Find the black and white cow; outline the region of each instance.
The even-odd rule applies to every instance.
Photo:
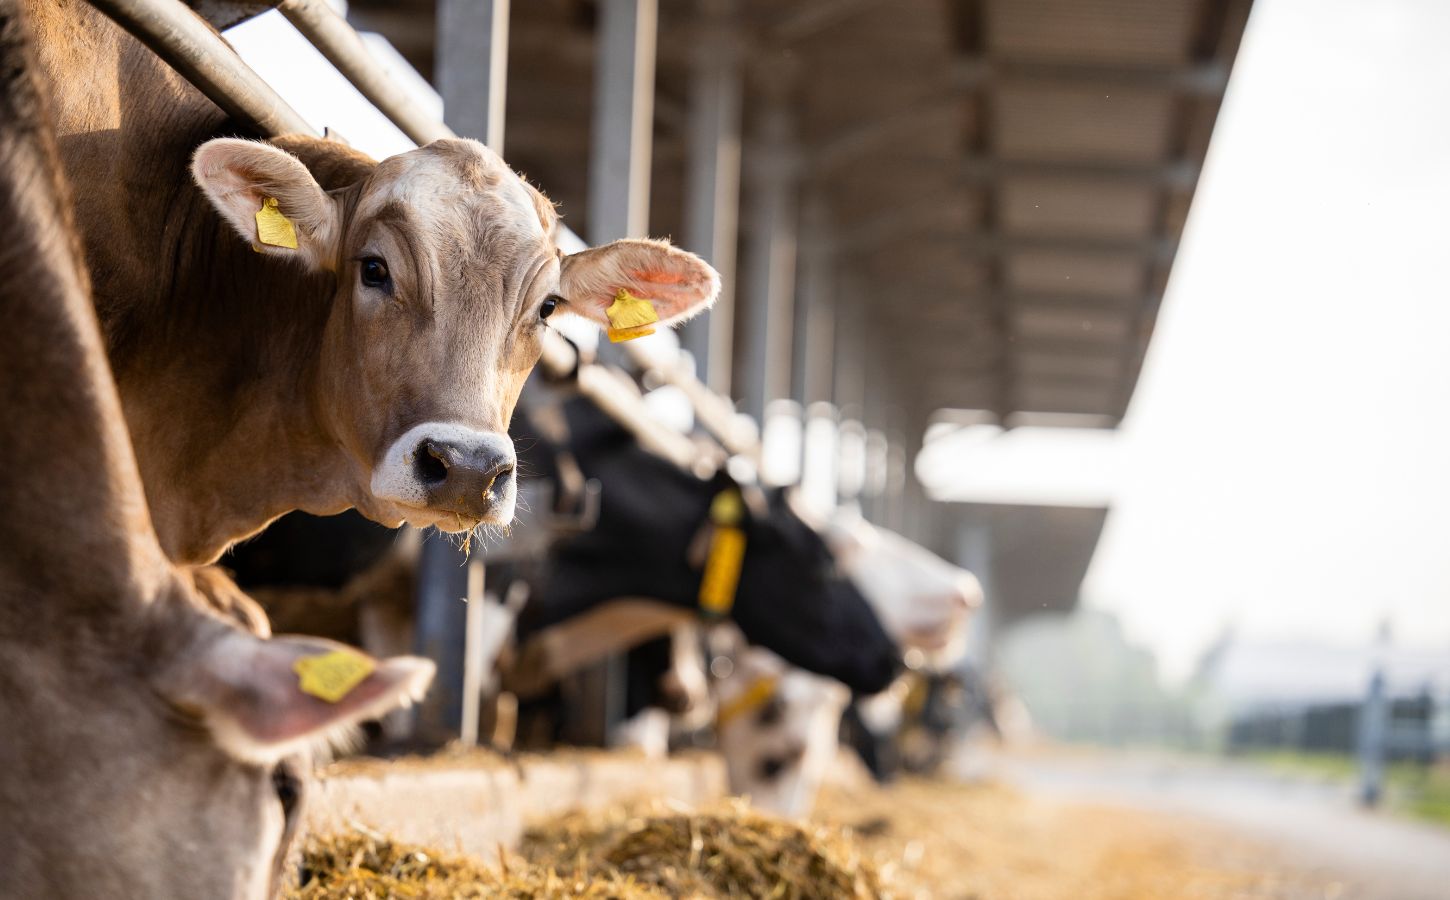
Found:
[[[756,498],[744,506],[745,549],[729,617],[751,643],[766,647],[795,666],[838,680],[854,691],[869,694],[886,688],[901,668],[901,652],[856,584],[842,573],[826,541],[792,509],[781,492],[753,492],[722,473],[703,481],[648,452],[626,431],[586,398],[574,397],[560,406],[569,433],[566,447],[517,427],[523,474],[557,478],[561,451],[584,477],[602,486],[594,527],[554,541],[520,621],[521,641],[575,617],[621,599],[648,599],[691,615],[697,615],[712,500],[722,492],[743,490]]]

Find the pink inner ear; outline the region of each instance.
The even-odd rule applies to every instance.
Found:
[[[632,273],[634,278],[654,284],[665,285],[676,285],[684,283],[690,279],[676,270],[658,269],[647,269],[645,270],[637,270]]]

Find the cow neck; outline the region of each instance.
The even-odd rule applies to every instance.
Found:
[[[160,590],[165,570],[154,538],[117,398],[107,366],[68,209],[68,201],[43,103],[31,75],[34,63],[16,18],[0,21],[0,58],[8,62],[0,86],[0,262],[7,276],[0,283],[0,384],[4,384],[6,437],[0,444],[0,546],[0,635],[36,647],[57,634],[75,630],[77,621],[112,623],[106,612],[128,615]]]
[[[182,563],[212,563],[231,543],[257,532],[272,519],[296,507],[289,498],[309,497],[308,511],[329,515],[351,506],[349,475],[321,425],[315,398],[325,331],[335,283],[330,275],[305,273],[297,266],[257,254],[222,222],[194,189],[170,212],[177,244],[169,258],[177,261],[164,295],[147,328],[132,330],[125,345],[113,349],[121,392],[158,533],[168,555]]]

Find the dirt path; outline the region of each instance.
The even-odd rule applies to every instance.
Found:
[[[816,813],[820,820],[856,828],[864,847],[903,896],[952,900],[1223,900],[1230,898],[1338,899],[1348,897],[1343,884],[1328,878],[1286,873],[1286,865],[1258,844],[1221,829],[1169,815],[1051,800],[997,784],[980,786],[907,780],[885,791],[868,785],[829,788]]]
[[[999,765],[1003,777],[1033,795],[1066,801],[1104,803],[1179,816],[1184,823],[1210,822],[1275,853],[1288,866],[1340,883],[1345,900],[1443,900],[1450,897],[1450,830],[1358,809],[1351,786],[1299,777],[1287,777],[1244,765],[1159,755],[1043,754],[1009,758]]]

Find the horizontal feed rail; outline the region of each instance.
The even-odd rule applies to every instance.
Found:
[[[90,0],[91,4],[123,27],[232,117],[268,138],[297,133],[322,136],[252,69],[202,18],[179,0]],[[418,145],[456,134],[444,124],[420,112],[369,54],[358,34],[346,20],[322,0],[284,0],[278,10],[385,116]],[[636,388],[609,368],[581,360],[575,347],[553,331],[547,333],[541,367],[552,378],[568,378],[574,370],[579,390],[637,438],[642,445],[687,471],[695,471],[701,462],[712,463],[693,440],[658,422],[649,414]],[[730,401],[710,391],[682,365],[660,365],[641,352],[631,358],[665,382],[680,387],[695,407],[700,421],[730,452],[758,457],[751,429],[741,428]],[[560,242],[568,252],[587,246],[575,233],[561,226]]]

